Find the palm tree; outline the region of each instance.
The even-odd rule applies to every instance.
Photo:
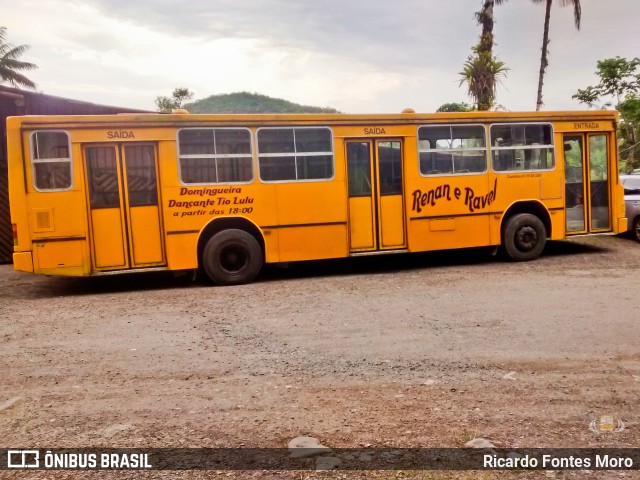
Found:
[[[28,78],[17,71],[24,70],[30,70],[37,69],[37,65],[17,59],[29,49],[29,45],[23,45],[15,46],[6,42],[6,27],[0,27],[0,81],[8,83],[15,87],[22,86],[30,88],[35,88],[36,84]]]
[[[497,86],[501,76],[505,76],[508,69],[505,64],[489,52],[480,52],[480,44],[472,48],[474,53],[464,63],[463,70],[458,74],[461,76],[460,85],[466,82],[467,86],[468,94],[473,100],[477,110],[489,110],[494,106],[497,92]]]
[[[495,103],[497,84],[502,76],[506,75],[508,69],[503,62],[499,61],[493,54],[494,39],[493,35],[494,19],[493,10],[494,6],[502,4],[505,0],[484,0],[482,8],[475,15],[478,24],[483,25],[479,43],[472,48],[472,54],[468,58],[459,74],[461,76],[460,85],[467,83],[468,95],[473,99],[475,106],[478,110],[490,110]]]
[[[536,110],[539,111],[543,105],[542,98],[542,92],[544,75],[548,64],[549,25],[551,9],[553,0],[531,0],[535,3],[546,3],[546,8],[544,26],[543,41],[539,77],[537,96]],[[580,0],[558,0],[561,6],[573,6],[574,10],[574,21],[576,29],[580,30],[581,10]]]
[[[493,39],[493,29],[495,20],[493,13],[494,5],[499,6],[507,0],[484,0],[481,10],[475,13],[475,16],[478,23],[482,25],[482,32],[479,46],[481,52],[487,52],[492,53],[492,49],[494,44]]]

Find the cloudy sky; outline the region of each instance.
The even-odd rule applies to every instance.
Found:
[[[248,90],[309,105],[330,106],[349,113],[398,112],[407,106],[423,112],[433,111],[446,102],[469,101],[457,75],[481,32],[472,14],[481,7],[482,0],[396,0],[392,2],[369,0],[88,0],[6,0],[0,3],[0,24],[7,27],[9,42],[32,46],[23,59],[37,64],[39,69],[28,74],[43,93],[113,105],[153,109],[156,95],[168,95],[176,87],[189,87],[199,99],[214,94]],[[550,65],[545,79],[544,100],[546,110],[585,108],[570,97],[579,89],[596,83],[596,60],[617,56],[632,58],[640,55],[640,0],[582,0],[582,30],[574,29],[573,10],[556,0],[551,17]],[[498,102],[510,110],[534,110],[545,7],[526,0],[511,0],[496,9],[496,53],[511,69],[499,90]]]

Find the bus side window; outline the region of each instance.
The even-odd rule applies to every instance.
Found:
[[[526,123],[522,124],[495,124],[490,127],[491,142],[492,148],[493,167],[495,171],[509,171],[548,170],[554,168],[554,146],[551,142],[553,137],[551,124],[542,123],[535,124]]]
[[[432,175],[452,175],[485,172],[487,163],[486,154],[486,131],[484,125],[472,124],[454,124],[450,125],[439,125],[419,126],[418,131],[418,146],[420,162],[420,173],[427,176]]]
[[[32,154],[33,175],[34,185],[37,190],[44,191],[65,190],[71,187],[72,181],[72,175],[69,140],[68,134],[63,131],[39,131],[32,133],[30,139]]]
[[[180,178],[184,184],[203,184],[249,182],[253,177],[253,159],[250,140],[250,130],[243,128],[186,128],[179,131],[179,152]]]
[[[334,173],[334,161],[331,130],[326,127],[300,127],[296,128],[278,127],[266,127],[258,130],[257,134],[258,144],[258,157],[260,177],[263,181],[286,181],[319,180],[330,179]]]

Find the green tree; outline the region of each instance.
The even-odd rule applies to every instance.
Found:
[[[29,48],[28,44],[15,46],[6,42],[6,33],[7,29],[4,26],[0,28],[0,82],[6,82],[15,87],[23,86],[29,88],[35,88],[36,84],[24,75],[18,72],[24,70],[33,70],[38,68],[35,64],[18,60]]]
[[[545,3],[546,7],[544,24],[542,50],[541,56],[538,85],[536,106],[536,110],[539,111],[543,105],[542,96],[544,76],[548,65],[548,57],[549,53],[548,49],[549,41],[549,29],[551,9],[554,0],[531,0],[535,3]],[[573,6],[574,10],[574,21],[576,29],[580,30],[581,16],[581,9],[580,0],[559,0],[561,6]]]
[[[621,169],[630,171],[640,167],[640,96],[634,93],[630,93],[625,96],[624,100],[619,103],[616,107],[620,112],[622,121],[618,129],[618,136],[620,141],[619,152]]]
[[[468,104],[464,102],[458,103],[453,102],[449,103],[446,103],[440,106],[435,112],[465,112],[474,111],[473,107]]]
[[[175,109],[183,108],[185,102],[192,99],[195,93],[186,88],[175,88],[171,97],[161,96],[156,97],[155,103],[159,112],[167,113]]]
[[[596,73],[600,79],[599,84],[580,89],[571,97],[592,107],[602,100],[610,99],[602,107],[612,106],[615,100],[615,107],[619,112],[622,120],[618,129],[620,164],[625,164],[629,170],[640,166],[640,74],[638,70],[640,66],[640,58],[629,59],[618,57],[598,61]]]
[[[478,45],[472,46],[472,53],[468,58],[459,74],[461,76],[460,85],[467,84],[468,95],[473,99],[476,110],[489,110],[494,106],[497,92],[497,85],[501,77],[505,76],[509,68],[493,54],[494,39],[493,30],[495,21],[494,14],[494,6],[502,4],[505,0],[484,0],[482,7],[475,15],[478,24],[482,26],[482,31]]]
[[[597,108],[597,103],[600,98],[600,93],[593,87],[590,86],[584,89],[579,89],[577,93],[572,96],[572,98],[577,99],[580,103],[584,103],[590,108]],[[605,109],[612,105],[608,103],[601,106],[601,109]]]
[[[600,79],[600,83],[594,87],[590,86],[585,89],[579,90],[573,97],[586,104],[595,103],[600,97],[615,96],[617,105],[622,102],[625,95],[640,92],[640,74],[636,72],[640,64],[640,58],[635,58],[631,60],[617,56],[618,57],[601,60],[597,62],[597,69],[596,73]]]

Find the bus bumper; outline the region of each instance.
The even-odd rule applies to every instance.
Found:
[[[13,265],[15,270],[24,272],[33,273],[34,271],[32,253],[30,252],[17,252],[13,254]]]

